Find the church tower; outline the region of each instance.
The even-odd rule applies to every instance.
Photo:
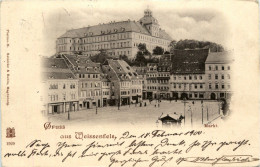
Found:
[[[142,26],[146,27],[146,28],[150,33],[151,35],[155,37],[159,37],[159,25],[157,19],[155,19],[152,15],[152,11],[150,9],[146,9],[144,12],[144,17],[142,17],[139,21]]]

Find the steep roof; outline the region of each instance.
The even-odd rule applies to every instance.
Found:
[[[98,74],[102,72],[101,69],[100,64],[98,63],[93,62],[90,58],[85,56],[71,55],[62,55],[63,57],[66,61],[69,66],[73,71],[74,73],[85,74]]]
[[[43,58],[42,61],[42,78],[43,80],[52,79],[76,79],[75,75],[72,72],[66,64],[64,60],[65,59],[59,58]]]
[[[138,79],[138,75],[126,62],[122,60],[117,60],[109,59],[108,58],[102,67],[104,73],[108,74],[109,78],[109,79],[116,80],[120,80],[124,81],[125,80],[130,81],[130,79]]]
[[[132,21],[128,20],[129,21],[112,22],[104,24],[100,24],[98,25],[92,26],[76,29],[69,30],[59,37],[60,38],[67,38],[65,37],[72,38],[79,38],[91,36],[95,36],[109,34],[113,34],[122,32],[134,32],[150,35],[149,31],[143,26],[139,23],[141,22]],[[159,37],[165,39],[171,40],[172,39],[164,30],[160,30],[159,33]]]
[[[208,56],[209,49],[189,49],[187,50],[174,50],[174,55],[172,55],[172,60],[171,58],[172,66],[172,70],[171,72],[175,74],[198,74],[205,73],[205,62]]]
[[[212,64],[221,63],[225,64],[226,63],[230,63],[234,61],[233,56],[233,52],[229,51],[226,51],[222,52],[210,52],[207,58],[206,63],[207,64]]]

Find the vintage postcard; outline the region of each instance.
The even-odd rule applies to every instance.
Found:
[[[5,167],[57,167],[69,166],[82,167],[126,167],[221,166],[260,166],[259,125],[259,20],[258,1],[220,0],[130,0],[34,1],[6,1],[1,2],[1,139],[1,165]]]

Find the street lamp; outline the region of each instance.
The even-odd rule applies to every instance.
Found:
[[[120,98],[118,98],[118,110],[120,110]]]
[[[185,119],[186,121],[185,113],[186,107],[186,103],[188,103],[186,100],[186,98],[183,98],[184,108],[184,126],[185,124]]]
[[[202,109],[202,125],[203,123],[203,114],[204,116],[203,111],[203,106],[204,108],[203,104],[203,100],[201,101]]]
[[[96,102],[96,115],[97,113],[97,100]]]
[[[68,112],[68,120],[70,120],[70,115],[71,105],[72,105],[70,101],[70,106]]]

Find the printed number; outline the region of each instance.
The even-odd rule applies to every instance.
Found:
[[[15,142],[7,142],[7,145],[15,145]]]

